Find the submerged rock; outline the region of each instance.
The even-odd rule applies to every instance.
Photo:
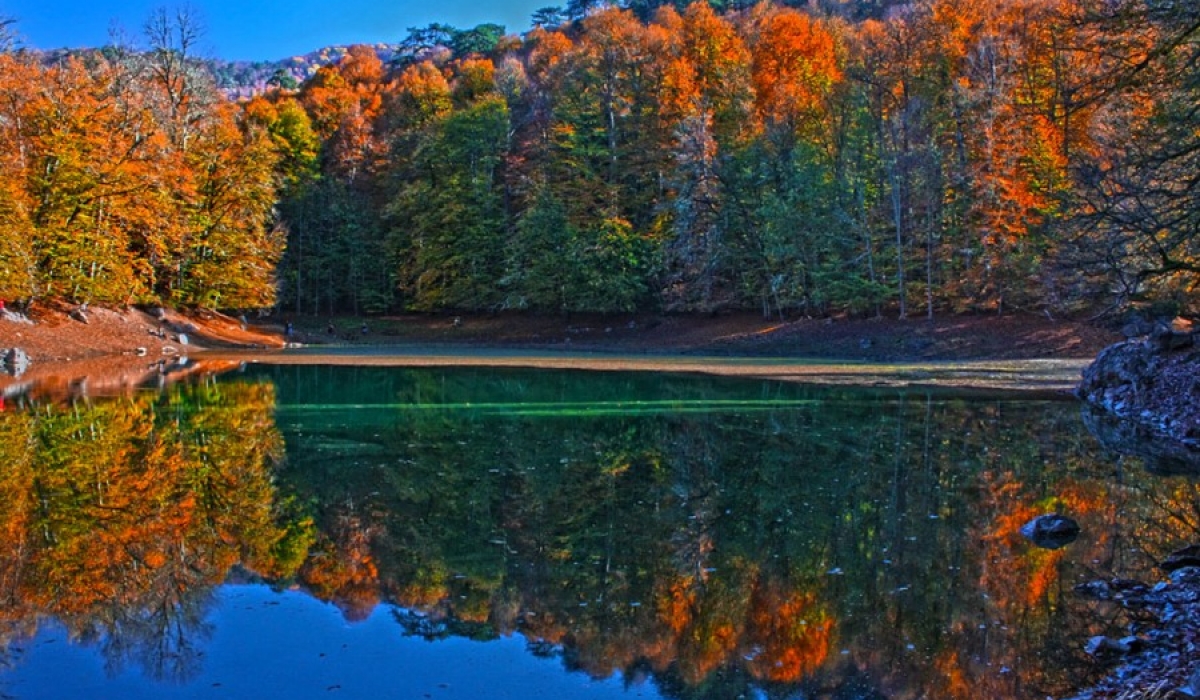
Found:
[[[1074,520],[1058,514],[1046,514],[1035,518],[1021,527],[1020,533],[1038,547],[1049,549],[1058,549],[1076,540],[1080,532],[1080,527]]]

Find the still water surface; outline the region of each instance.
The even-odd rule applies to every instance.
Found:
[[[1152,562],[1184,541],[1198,523],[1194,482],[1148,474],[1137,461],[1104,453],[1070,401],[888,389],[825,388],[765,380],[662,374],[473,367],[439,368],[264,366],[109,400],[9,401],[0,418],[0,695],[16,697],[781,698],[1030,698],[1063,693],[1094,672],[1081,650],[1086,639],[1122,623],[1115,612],[1072,595],[1073,585],[1102,576],[1152,576]],[[1032,516],[1050,511],[1068,513],[1084,526],[1081,539],[1058,551],[1033,548],[1018,532]]]

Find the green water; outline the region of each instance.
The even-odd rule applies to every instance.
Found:
[[[252,695],[260,677],[293,697],[318,697],[334,690],[393,697],[640,697],[1023,698],[1062,694],[1097,673],[1082,644],[1122,623],[1116,612],[1072,595],[1075,583],[1115,575],[1153,578],[1153,561],[1185,541],[1200,523],[1193,481],[1149,475],[1136,460],[1105,454],[1085,429],[1073,401],[820,386],[709,376],[491,368],[251,367],[238,373],[118,399],[51,403],[21,398],[0,420],[0,683],[0,693],[24,697],[61,697],[66,676],[91,678],[79,692],[128,697]],[[1081,539],[1061,550],[1036,549],[1017,533],[1029,517],[1051,511],[1067,513],[1082,525]],[[316,663],[329,677],[284,670]]]

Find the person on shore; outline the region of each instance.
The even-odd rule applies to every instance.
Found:
[[[293,324],[290,321],[285,324],[285,337],[290,340],[293,336],[294,332]]]

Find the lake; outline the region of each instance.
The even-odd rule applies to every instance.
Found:
[[[0,697],[780,698],[1037,698],[1065,693],[1098,672],[1082,646],[1093,635],[1119,631],[1126,622],[1115,609],[1074,595],[1075,584],[1112,576],[1154,578],[1153,563],[1194,535],[1200,520],[1193,480],[1150,473],[1137,459],[1107,454],[1085,428],[1078,404],[1059,395],[812,384],[707,374],[481,366],[402,367],[251,364],[231,372],[106,397],[11,395],[0,413]],[[1080,539],[1060,549],[1037,549],[1018,533],[1023,523],[1048,511],[1065,513],[1082,525]]]

